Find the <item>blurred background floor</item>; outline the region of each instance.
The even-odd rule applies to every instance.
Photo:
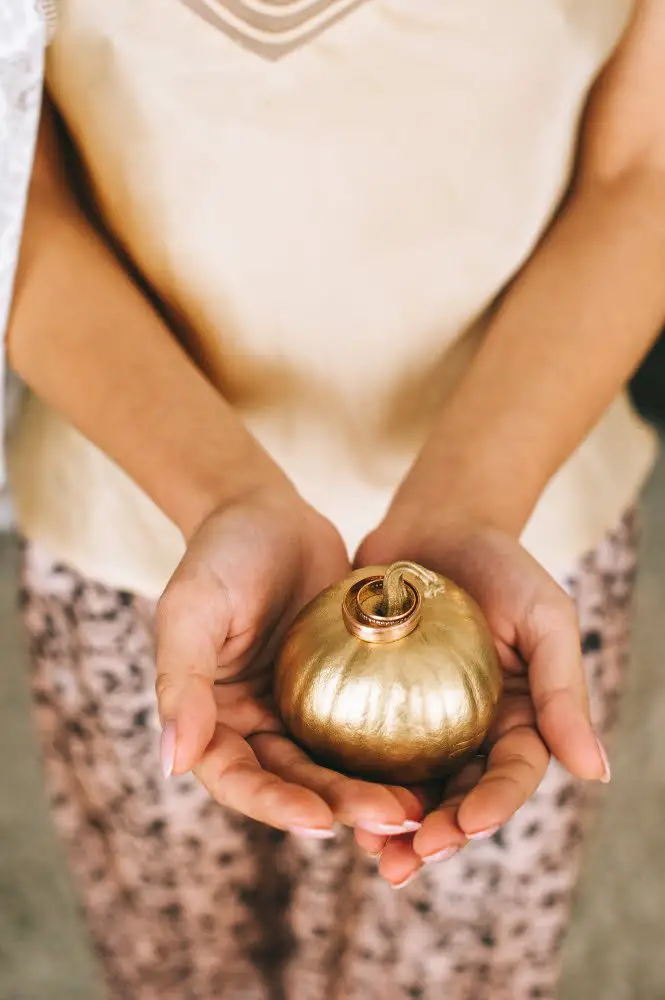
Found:
[[[635,656],[622,711],[621,730],[612,747],[614,780],[605,797],[601,818],[587,852],[584,873],[568,944],[560,1000],[665,1000],[665,710],[665,461],[659,463],[644,500],[643,558],[635,612]],[[0,535],[0,1000],[98,1000],[101,996],[62,860],[49,825],[28,706],[26,664],[14,608],[17,553],[11,537]]]

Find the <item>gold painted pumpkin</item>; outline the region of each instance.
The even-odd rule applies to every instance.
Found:
[[[502,673],[495,645],[485,618],[473,599],[451,581],[416,564],[406,562],[360,570],[320,594],[298,616],[287,635],[276,664],[275,695],[278,709],[288,731],[315,759],[345,773],[397,784],[414,784],[444,777],[458,769],[481,745],[492,722],[502,690]]]

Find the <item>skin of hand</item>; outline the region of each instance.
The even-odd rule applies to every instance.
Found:
[[[313,768],[275,731],[261,653],[307,598],[347,567],[331,529],[272,475],[269,493],[251,467],[256,446],[214,387],[194,367],[110,250],[75,209],[44,142],[38,152],[8,344],[11,362],[28,384],[117,462],[181,526],[190,546],[159,607],[160,687],[166,769],[195,769],[220,798],[256,813],[249,800],[259,791],[263,819],[281,828],[330,829],[334,817],[352,825],[367,824],[363,809],[374,800],[377,813],[368,822],[392,828],[418,824],[424,802],[420,794],[361,785]],[[519,532],[549,478],[595,422],[655,338],[665,312],[665,132],[663,128],[665,8],[661,0],[640,0],[632,26],[594,93],[584,134],[582,168],[570,202],[507,295],[470,371],[436,425],[403,493],[419,518],[392,516],[368,539],[358,558],[365,563],[409,557],[441,569],[476,596],[492,624],[522,713],[495,738],[491,769],[500,770],[505,741],[520,742],[517,757],[528,759],[516,791],[512,777],[482,780],[455,813],[469,833],[500,820],[543,767],[548,756],[532,722],[534,708],[547,743],[570,769],[598,778],[605,768],[585,716],[576,628],[564,596],[518,546]],[[438,809],[407,844],[412,864],[447,839],[430,833],[442,814]],[[441,477],[457,484],[447,515],[435,505]],[[558,747],[563,706],[574,739],[567,752]],[[552,649],[553,624],[564,622],[562,647]],[[393,845],[382,860],[382,871],[396,882],[388,864]],[[484,510],[477,498],[495,498],[494,510]],[[549,668],[561,661],[563,673],[552,679]],[[592,370],[579,360],[593,355]],[[303,805],[293,811],[292,792]]]
[[[105,241],[81,211],[62,164],[58,135],[50,107],[46,104],[38,142],[8,340],[8,361],[29,387],[123,468],[180,529],[188,548],[161,601],[157,618],[160,711],[166,728],[163,743],[165,771],[178,774],[193,768],[218,801],[270,825],[322,837],[331,834],[334,822],[391,832],[416,829],[423,812],[418,798],[408,791],[361,783],[315,766],[283,735],[270,699],[271,655],[289,623],[307,601],[349,571],[349,558],[336,530],[306,504],[283,473],[249,433],[238,414],[189,357]]]
[[[289,623],[309,600],[350,571],[347,551],[335,528],[289,489],[257,489],[214,511],[195,533],[160,603],[157,618],[157,692],[163,726],[162,757],[165,774],[179,774],[192,769],[217,802],[263,823],[303,836],[323,838],[333,835],[333,822],[377,832],[417,830],[422,814],[421,802],[411,791],[354,780],[313,763],[286,735],[271,700],[274,655]]]
[[[490,835],[514,813],[539,784],[552,753],[570,773],[584,779],[609,780],[608,760],[590,725],[576,613],[570,599],[518,543],[519,536],[545,486],[619,392],[662,327],[665,316],[665,75],[662,70],[665,47],[665,4],[660,0],[638,0],[624,37],[593,88],[583,124],[577,168],[566,205],[502,301],[474,361],[440,415],[383,524],[366,539],[357,556],[357,564],[376,564],[409,557],[450,577],[476,599],[490,622],[505,671],[506,687],[486,764],[475,762],[451,785],[415,835],[389,840],[358,832],[357,840],[370,854],[381,857],[380,870],[393,885],[403,885],[426,860],[445,860],[471,839]]]
[[[494,636],[504,673],[504,692],[493,729],[487,739],[487,758],[475,760],[448,786],[415,835],[387,840],[358,831],[355,838],[374,857],[381,853],[380,871],[392,885],[402,885],[426,863],[447,859],[471,840],[492,836],[539,787],[552,753],[569,772],[581,779],[609,781],[607,757],[591,726],[576,611],[572,600],[509,533],[475,524],[451,524],[440,519],[430,510],[411,523],[392,523],[389,517],[363,544],[355,560],[359,565],[380,564],[403,558],[414,560],[454,580],[474,598],[484,612]]]

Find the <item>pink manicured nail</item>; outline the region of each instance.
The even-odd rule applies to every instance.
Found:
[[[432,864],[447,861],[460,851],[460,847],[449,847],[433,854],[431,854],[422,858],[424,864]]]
[[[417,831],[421,827],[421,823],[415,821],[407,820],[401,825],[394,825],[368,822],[357,824],[358,828],[370,833],[383,836],[389,836],[400,835]]]
[[[160,758],[161,768],[164,778],[167,779],[171,777],[173,773],[175,761],[176,743],[176,727],[175,722],[171,721],[165,724],[162,730],[160,745]]]
[[[415,880],[419,873],[419,869],[410,874],[403,880],[399,883],[390,885],[393,890],[398,890],[404,888],[410,883]]]
[[[596,737],[598,749],[603,764],[604,772],[600,780],[604,784],[609,784],[611,780],[611,769],[607,753],[599,737]]]
[[[467,834],[468,839],[474,841],[480,841],[489,839],[495,835],[501,827],[497,825],[489,829],[472,834]]]
[[[331,829],[319,828],[291,827],[288,832],[295,836],[310,839],[323,840],[335,838],[335,831]]]

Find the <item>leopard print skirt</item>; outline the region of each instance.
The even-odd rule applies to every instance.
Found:
[[[153,605],[129,593],[116,591],[83,578],[32,544],[25,547],[22,604],[32,651],[34,699],[54,817],[65,844],[90,932],[98,953],[111,1000],[442,1000],[532,1000],[555,996],[559,956],[594,790],[575,782],[554,763],[539,790],[506,827],[488,841],[474,843],[447,863],[427,868],[407,887],[395,892],[377,876],[376,863],[359,852],[346,831],[330,842],[302,842],[256,824],[217,806],[191,776],[165,781],[160,778],[154,680]],[[604,735],[612,728],[627,650],[636,547],[636,519],[632,512],[576,569],[566,584],[578,605],[595,725]]]

